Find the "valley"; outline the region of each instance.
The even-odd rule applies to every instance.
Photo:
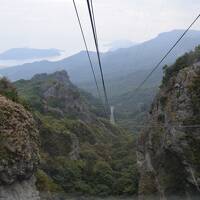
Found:
[[[165,66],[163,79],[160,88],[156,87],[145,88],[136,94],[129,91],[122,96],[113,98],[113,104],[117,110],[116,114],[117,124],[112,126],[104,114],[101,102],[93,96],[73,84],[70,80],[68,73],[64,70],[49,74],[38,74],[29,80],[21,80],[11,83],[5,78],[0,79],[0,92],[3,102],[9,103],[12,111],[14,104],[29,113],[33,129],[39,136],[27,137],[31,140],[40,141],[37,145],[37,151],[40,155],[40,164],[36,158],[34,170],[26,174],[27,178],[35,176],[35,183],[38,193],[31,183],[29,190],[34,191],[35,198],[39,193],[42,200],[55,199],[118,199],[138,199],[148,199],[151,194],[153,199],[179,199],[185,199],[186,193],[193,200],[199,198],[199,160],[198,156],[199,148],[199,108],[199,69],[200,53],[198,45],[195,50],[185,54],[176,60],[173,65]],[[5,141],[15,141],[8,133],[9,126],[5,122],[6,108],[3,103],[0,109],[1,119],[0,130],[4,133],[0,151],[1,157],[5,160],[11,159],[8,155],[15,153],[20,156],[24,148],[22,143],[21,153],[7,146]],[[23,129],[18,130],[27,135],[26,126],[22,125]],[[18,176],[11,181],[18,183],[22,177]],[[30,142],[35,149],[35,143]],[[177,166],[180,171],[177,175]],[[6,193],[6,189],[0,189]]]

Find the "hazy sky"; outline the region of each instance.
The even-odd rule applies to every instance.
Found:
[[[84,48],[73,6],[72,0],[0,0],[0,24],[1,28],[0,33],[0,51],[15,47],[53,48],[58,48],[64,50],[69,54],[72,54],[81,50]],[[192,21],[200,12],[200,0],[93,0],[96,16],[96,20],[101,50],[107,44],[113,41],[126,39],[134,41],[143,41],[154,37],[161,32],[168,31],[174,29],[183,29],[189,25]],[[93,43],[91,30],[89,24],[88,12],[86,6],[86,0],[76,0],[85,31],[90,49],[93,49]],[[192,28],[196,29],[200,29],[200,21]]]

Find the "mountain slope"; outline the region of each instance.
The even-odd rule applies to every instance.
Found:
[[[200,129],[199,125],[200,119],[200,96],[199,98],[200,90],[200,47],[197,47],[194,51],[179,58],[174,65],[167,67],[161,88],[155,99],[150,113],[149,124],[140,137],[138,144],[138,151],[137,156],[140,169],[140,180],[139,189],[140,199],[146,199],[150,196],[154,199],[199,199],[200,195],[200,159],[199,155],[200,147]]]
[[[146,42],[137,45],[132,47],[102,54],[102,62],[106,79],[109,80],[115,79],[118,77],[125,76],[130,73],[138,70],[151,69],[153,65],[155,65],[161,57],[166,51],[178,38],[183,31],[181,30],[176,30],[161,34],[155,38]],[[7,76],[10,80],[17,80],[22,78],[27,79],[31,78],[34,74],[39,73],[51,73],[63,69],[67,70],[71,78],[72,82],[81,84],[79,83],[85,82],[89,82],[93,81],[86,52],[80,52],[80,53],[60,61],[54,62],[49,62],[45,61],[28,64],[0,70],[0,74]],[[190,31],[185,37],[180,45],[178,45],[174,51],[167,59],[165,63],[169,64],[174,62],[176,58],[186,52],[191,50],[200,43],[200,31]],[[91,52],[92,59],[94,60],[96,67],[97,65],[96,55]],[[97,66],[95,70],[98,72]]]
[[[136,166],[136,162],[135,139],[120,128],[109,123],[106,119],[98,117],[91,109],[92,105],[89,104],[87,98],[82,96],[78,89],[71,83],[65,70],[48,75],[46,74],[37,75],[28,81],[20,80],[15,83],[20,96],[24,98],[30,105],[33,112],[38,122],[41,144],[41,154],[42,160],[40,168],[37,175],[37,182],[38,188],[43,196],[49,198],[45,195],[49,192],[51,197],[59,193],[62,197],[66,194],[87,195],[105,196],[112,195],[136,195],[138,184],[138,172]]]
[[[45,74],[35,75],[32,79],[28,81],[24,80],[21,80],[15,83],[15,85],[18,89],[19,94],[24,97],[27,102],[33,107],[43,113],[49,113],[58,117],[62,117],[67,116],[79,118],[89,119],[90,115],[89,110],[89,105],[87,105],[83,97],[79,94],[79,90],[70,82],[68,75],[65,71],[59,71],[49,75]],[[81,116],[83,112],[85,116]]]

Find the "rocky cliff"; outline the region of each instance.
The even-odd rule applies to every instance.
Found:
[[[41,113],[53,115],[58,118],[66,117],[75,118],[88,119],[90,118],[89,114],[89,110],[88,106],[84,100],[84,99],[80,94],[80,92],[77,87],[74,86],[69,79],[68,75],[66,71],[59,71],[52,74],[40,74],[36,75],[30,80],[21,80],[15,83],[15,84],[18,89],[19,94],[24,97],[33,108],[37,108]]]
[[[35,180],[33,176],[34,172],[35,172],[39,162],[39,147],[38,149],[39,141],[38,132],[36,128],[35,123],[31,114],[24,109],[24,107],[0,95],[0,200],[39,200],[39,195],[35,186]]]
[[[137,156],[140,172],[139,195],[139,199],[143,200],[148,199],[161,199],[165,200],[172,199],[200,199],[200,116],[200,65],[199,61],[200,59],[199,46],[195,51],[185,55],[177,60],[173,66],[167,67],[165,76],[160,90],[153,103],[149,119],[149,123],[141,135],[138,141],[138,149]]]

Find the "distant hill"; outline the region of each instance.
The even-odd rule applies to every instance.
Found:
[[[0,60],[20,60],[33,59],[42,58],[58,56],[60,55],[61,51],[57,49],[42,49],[24,48],[12,48],[14,49],[10,49],[0,54]]]
[[[105,46],[109,47],[109,50],[107,51],[115,51],[122,48],[128,48],[136,45],[138,43],[128,40],[119,40],[115,41],[109,44],[105,45]]]
[[[101,54],[102,62],[106,81],[109,83],[113,80],[121,80],[121,76],[122,77],[126,78],[126,76],[137,71],[144,71],[145,75],[160,59],[178,38],[182,34],[183,30],[175,30],[168,32],[159,34],[156,38],[150,40],[129,48],[119,49],[115,51]],[[62,69],[67,70],[72,81],[82,87],[87,85],[82,83],[89,83],[90,86],[93,79],[87,56],[85,50],[79,53],[65,59],[58,61],[54,62],[44,61],[31,63],[0,70],[0,74],[7,76],[10,80],[26,79],[30,79],[34,75],[38,73],[51,73]],[[200,31],[191,30],[183,39],[181,42],[173,51],[168,57],[163,64],[169,64],[173,63],[176,59],[178,57],[186,52],[191,50],[200,43]],[[94,60],[96,72],[99,73],[97,65],[96,55],[94,52],[90,52],[93,62]],[[163,76],[160,72],[159,80]]]

